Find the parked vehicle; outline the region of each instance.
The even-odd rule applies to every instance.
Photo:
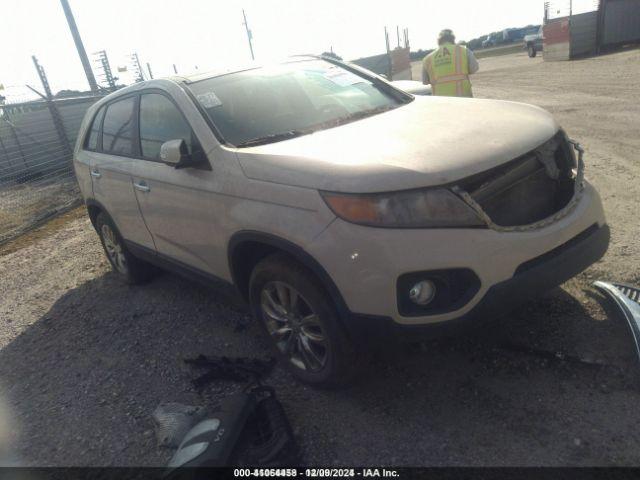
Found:
[[[543,49],[543,26],[540,26],[539,31],[535,34],[528,35],[524,37],[524,47],[528,52],[529,57],[533,58],[537,56],[537,52],[542,51]]]
[[[503,34],[505,41],[510,42],[518,42],[523,41],[524,37],[531,34],[535,34],[539,31],[539,26],[533,25],[528,25],[530,26],[519,28],[511,28],[504,30]]]
[[[499,44],[503,43],[504,40],[502,32],[498,33],[493,33],[488,36],[482,43],[482,48],[489,48],[497,46]]]
[[[357,67],[330,59],[300,57],[277,64],[189,77],[145,81],[113,93],[92,106],[84,119],[74,154],[75,171],[91,218],[115,272],[130,284],[148,280],[158,266],[209,282],[216,277],[235,284],[268,334],[274,348],[297,378],[315,385],[340,384],[348,380],[371,343],[384,345],[395,339],[439,334],[463,322],[473,326],[569,279],[599,259],[607,249],[609,234],[598,193],[583,177],[582,153],[576,158],[574,146],[549,113],[537,107],[512,102],[410,95]]]

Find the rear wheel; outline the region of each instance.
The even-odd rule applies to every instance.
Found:
[[[264,259],[255,268],[252,274],[250,284],[250,300],[254,314],[264,328],[275,351],[295,377],[304,382],[318,386],[338,386],[347,383],[354,373],[353,347],[340,325],[335,307],[322,288],[313,273],[285,255],[275,254]]]
[[[537,53],[537,49],[536,49],[535,45],[529,45],[528,48],[528,55],[531,59],[532,58],[536,57]]]
[[[110,217],[101,211],[96,218],[96,229],[101,240],[106,255],[114,270],[126,283],[133,284],[143,283],[152,278],[157,271],[153,266],[137,258],[130,253],[126,247],[123,240]]]

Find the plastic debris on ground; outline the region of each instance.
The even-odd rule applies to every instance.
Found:
[[[154,422],[157,442],[159,447],[177,448],[186,434],[192,427],[206,416],[208,412],[206,408],[197,406],[190,406],[177,403],[162,403],[154,411],[152,415]]]

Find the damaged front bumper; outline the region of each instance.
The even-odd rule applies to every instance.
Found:
[[[525,302],[535,298],[567,281],[583,271],[604,256],[608,248],[610,237],[610,228],[606,224],[600,227],[594,225],[560,246],[540,256],[521,264],[516,270],[513,277],[491,286],[481,300],[467,313],[457,318],[437,323],[409,325],[395,322],[390,318],[357,315],[353,315],[347,323],[351,331],[358,334],[357,338],[367,338],[373,342],[385,341],[392,337],[409,340],[439,337],[445,335],[456,334],[479,327],[486,322],[504,315]],[[640,339],[640,329],[636,333]]]

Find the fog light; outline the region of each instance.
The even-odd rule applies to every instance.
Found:
[[[422,280],[414,285],[409,292],[409,296],[412,302],[418,305],[422,305],[423,306],[428,304],[432,301],[435,296],[436,290],[435,284],[429,280]]]

